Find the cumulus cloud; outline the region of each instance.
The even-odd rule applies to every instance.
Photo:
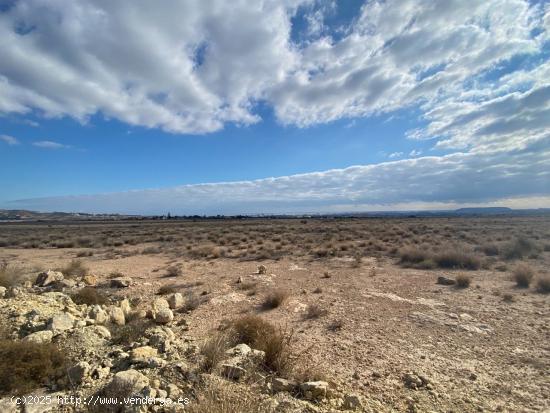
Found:
[[[15,137],[8,135],[0,135],[0,141],[1,141],[11,146],[16,145],[20,144],[19,143],[18,139],[15,138]]]
[[[48,140],[44,140],[42,141],[38,141],[33,143],[33,146],[40,147],[38,148],[53,149],[59,149],[70,148],[71,146]]]
[[[475,202],[492,202],[505,198],[549,196],[550,192],[550,144],[543,149],[537,146],[508,153],[497,152],[492,154],[456,153],[440,157],[425,157],[311,173],[250,181],[191,185],[162,189],[155,189],[95,195],[46,198],[13,202],[9,206],[42,210],[113,212],[150,214],[168,212],[186,214],[213,214],[260,213],[318,211],[330,211],[345,207],[351,211],[356,205],[365,208],[371,205],[390,207],[396,204],[417,203],[444,203],[465,204]]]

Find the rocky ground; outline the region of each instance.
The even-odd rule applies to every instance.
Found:
[[[227,259],[178,259],[162,253],[109,258],[96,256],[86,258],[87,274],[77,277],[50,270],[65,266],[80,249],[25,249],[5,248],[0,251],[0,260],[27,267],[26,282],[0,290],[0,324],[7,327],[10,340],[56,343],[71,361],[65,376],[32,394],[103,399],[125,393],[153,400],[145,405],[103,406],[78,406],[78,411],[194,411],[334,412],[348,410],[374,412],[550,412],[550,295],[516,287],[509,271],[490,268],[475,271],[401,268],[391,257],[301,259],[294,257],[259,262]],[[247,315],[257,315],[279,327],[291,337],[292,357],[297,369],[309,373],[282,377],[258,368],[265,354],[242,343],[227,350],[215,369],[204,370],[203,344],[229,322]],[[49,403],[17,407],[7,394],[0,402],[0,411],[71,411],[76,405]],[[102,305],[75,304],[71,296],[88,285],[110,298]],[[267,295],[282,288],[286,294],[281,305],[270,310],[261,307]],[[452,281],[464,274],[472,280],[466,289],[438,282],[438,276]],[[549,252],[545,252],[530,264],[542,275],[548,266]],[[165,406],[166,399],[181,401],[176,405]],[[164,285],[166,294],[157,294]]]

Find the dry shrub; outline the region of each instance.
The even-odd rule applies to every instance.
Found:
[[[331,321],[327,327],[329,331],[330,331],[334,332],[339,331],[343,328],[344,324],[344,321],[341,319],[334,319],[336,320]]]
[[[233,346],[235,342],[235,338],[232,336],[231,331],[221,331],[223,332],[218,332],[204,342],[200,349],[201,354],[204,356],[201,368],[205,372],[212,372],[219,363],[227,357],[226,350]]]
[[[21,268],[9,265],[5,261],[0,266],[0,286],[8,288],[17,285],[23,281],[23,271]]]
[[[88,274],[89,270],[86,265],[82,261],[73,259],[66,266],[61,269],[61,271],[65,277],[82,277]]]
[[[470,286],[471,282],[471,277],[461,274],[456,277],[456,284],[457,288],[461,288],[462,289],[467,288]]]
[[[165,295],[175,293],[179,291],[175,285],[162,285],[157,292],[158,295]]]
[[[399,264],[405,267],[410,267],[424,269],[430,269],[435,268],[436,265],[432,259],[432,254],[425,249],[421,249],[416,247],[412,247],[408,246],[403,248],[399,250],[398,254],[399,258]]]
[[[85,287],[72,294],[71,293],[71,298],[74,303],[79,305],[83,304],[90,305],[94,305],[98,304],[101,305],[108,303],[108,297],[103,293],[99,291],[93,287]]]
[[[0,394],[21,395],[40,387],[51,383],[64,376],[68,362],[63,353],[53,344],[42,344],[20,341],[1,340],[0,343],[0,375]]]
[[[502,301],[504,302],[511,303],[515,301],[515,299],[513,295],[508,293],[502,296]]]
[[[288,298],[289,294],[286,290],[280,289],[276,289],[269,292],[264,299],[262,303],[262,309],[267,310],[274,309],[278,307]]]
[[[493,243],[487,243],[477,248],[487,256],[495,256],[499,255],[500,250],[498,245]]]
[[[523,237],[519,237],[504,245],[501,250],[504,258],[508,260],[519,259],[535,254],[539,251],[537,245],[532,241]]]
[[[456,268],[472,270],[478,270],[481,266],[481,262],[479,258],[473,254],[464,250],[465,249],[450,247],[449,247],[435,254],[433,259],[439,268]]]
[[[528,288],[534,276],[534,271],[529,265],[524,263],[519,263],[514,270],[513,274],[513,278],[516,283],[517,287],[522,288]]]
[[[183,274],[182,269],[176,266],[171,266],[169,267],[168,267],[164,276],[165,278],[169,278],[181,276]]]
[[[140,318],[135,318],[130,320],[125,325],[121,326],[112,324],[108,326],[111,333],[111,343],[118,345],[128,345],[141,339],[145,330],[155,325],[151,320],[144,319]]]
[[[537,291],[540,293],[545,294],[549,294],[550,292],[550,276],[543,276],[545,277],[540,277],[537,282]]]
[[[194,292],[190,291],[186,294],[185,299],[185,301],[180,311],[192,311],[198,308],[206,299],[205,297],[201,297],[197,295]]]
[[[321,317],[328,315],[328,311],[320,306],[316,304],[312,304],[307,307],[307,311],[304,316],[305,319],[317,319]]]
[[[246,394],[241,391],[235,391],[227,381],[221,381],[217,383],[212,382],[202,386],[198,390],[196,399],[192,400],[188,406],[185,406],[185,411],[192,413],[245,413],[270,413],[274,411],[268,402],[262,403],[260,397]]]
[[[251,347],[265,352],[265,356],[263,368],[269,372],[284,376],[288,375],[292,372],[293,363],[290,345],[292,337],[292,333],[277,327],[258,316],[253,315],[249,315],[236,320],[230,325],[231,336],[235,341],[235,343],[245,343]]]

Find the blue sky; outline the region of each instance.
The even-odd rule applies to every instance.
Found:
[[[172,9],[123,1],[111,6],[90,1],[50,2],[19,0],[0,10],[0,36],[9,40],[0,44],[0,207],[95,212],[165,213],[311,212],[384,209],[432,209],[471,205],[550,206],[550,123],[549,4],[519,0],[433,3],[426,1],[295,1],[240,4],[227,10],[225,2],[182,2]]]

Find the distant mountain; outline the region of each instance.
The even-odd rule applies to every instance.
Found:
[[[460,208],[453,211],[457,214],[467,214],[486,215],[505,214],[509,214],[513,212],[512,208],[504,207],[471,207],[469,208]]]

